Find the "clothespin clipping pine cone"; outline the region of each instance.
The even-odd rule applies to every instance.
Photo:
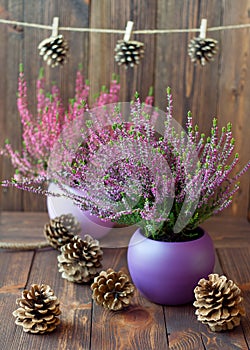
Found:
[[[214,39],[210,38],[206,38],[206,33],[207,21],[206,19],[202,19],[201,23],[200,32],[200,36],[195,38],[191,39],[189,44],[188,47],[188,54],[191,58],[191,61],[195,63],[199,63],[203,66],[208,62],[214,59],[214,55],[217,53],[218,49],[218,41]]]
[[[194,305],[196,308],[197,319],[203,323],[208,325],[212,331],[223,331],[232,329],[240,324],[241,316],[245,316],[245,309],[243,305],[243,300],[240,289],[232,280],[228,280],[224,275],[220,276],[217,274],[209,274],[208,279],[201,279],[198,283],[194,290],[195,298]]]
[[[137,41],[130,41],[131,31],[132,33],[133,22],[128,20],[125,33],[123,40],[119,40],[116,45],[115,50],[115,60],[118,64],[119,65],[124,65],[126,69],[129,67],[133,67],[139,63],[144,54],[144,43]]]
[[[46,61],[49,66],[54,67],[58,66],[59,65],[63,65],[67,60],[68,53],[69,47],[67,42],[61,34],[58,35],[58,31],[59,19],[58,17],[54,17],[52,27],[52,33],[51,37],[45,39],[39,44],[38,49],[41,56],[43,56],[44,61]]]

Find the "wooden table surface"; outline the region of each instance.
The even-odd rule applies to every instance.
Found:
[[[0,350],[51,350],[55,349],[66,350],[148,350],[183,349],[188,350],[215,349],[232,350],[236,349],[245,350],[250,348],[250,225],[245,220],[222,217],[209,220],[202,226],[208,230],[212,237],[216,248],[217,258],[215,272],[225,275],[236,282],[242,290],[247,314],[242,320],[241,325],[231,331],[216,333],[210,331],[208,327],[197,321],[192,304],[177,306],[164,306],[153,304],[136,292],[129,307],[125,310],[114,312],[106,310],[92,302],[89,285],[78,285],[62,279],[57,267],[57,258],[58,252],[50,248],[27,251],[0,250]],[[62,313],[60,317],[61,323],[53,333],[44,335],[34,335],[23,332],[22,327],[16,326],[12,314],[16,307],[16,298],[21,296],[22,289],[29,288],[32,283],[45,283],[50,285],[59,299]],[[47,213],[2,212],[0,216],[0,241],[19,242],[35,242],[43,239],[43,226],[48,220]],[[113,238],[103,239],[104,254],[103,269],[111,267],[116,270],[121,269],[127,272],[126,255],[126,247],[118,244],[119,248],[112,248]]]

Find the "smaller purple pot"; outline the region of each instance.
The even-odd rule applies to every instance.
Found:
[[[80,224],[81,228],[81,233],[79,234],[83,237],[86,233],[90,235],[95,239],[99,239],[107,235],[110,231],[114,225],[114,223],[110,221],[105,221],[90,213],[89,211],[83,211],[75,205],[71,199],[63,197],[59,197],[47,196],[47,207],[50,220],[63,214],[67,214],[71,213],[77,219]],[[48,189],[52,193],[64,194],[63,192],[55,183],[50,183]],[[73,193],[78,193],[72,188],[69,190]]]
[[[194,289],[198,282],[202,278],[206,278],[213,270],[215,262],[215,253],[213,241],[205,230],[203,236],[196,240],[184,242],[164,242],[152,240],[147,238],[141,233],[141,229],[138,229],[133,235],[130,240],[127,254],[128,268],[133,282],[142,295],[151,301],[159,304],[170,305],[178,305],[188,303],[194,301]]]

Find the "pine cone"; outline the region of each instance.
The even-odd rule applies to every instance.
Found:
[[[61,247],[71,241],[75,235],[79,234],[81,230],[80,225],[76,219],[72,214],[65,214],[50,220],[49,223],[45,224],[44,229],[44,234],[47,240],[54,249],[60,250]]]
[[[59,272],[62,272],[62,277],[69,281],[79,283],[88,282],[93,279],[97,272],[97,269],[102,266],[100,262],[102,259],[103,253],[100,247],[99,242],[88,235],[84,235],[84,240],[77,236],[75,236],[71,242],[65,245],[61,249],[61,253],[58,257],[58,262]]]
[[[54,67],[59,65],[63,65],[66,62],[67,58],[68,51],[69,49],[68,44],[64,39],[63,35],[59,35],[57,36],[44,39],[38,46],[38,50],[40,50],[39,54],[44,57],[43,58],[45,62],[46,61],[49,66]]]
[[[232,280],[228,280],[224,275],[220,276],[217,274],[210,274],[207,279],[201,279],[194,290],[196,300],[193,305],[197,308],[195,313],[198,317],[196,318],[203,323],[208,325],[212,331],[219,331],[230,330],[239,325],[241,316],[245,316],[245,310],[242,304],[243,299],[241,296],[241,291],[237,285]]]
[[[43,334],[47,332],[52,332],[60,322],[57,316],[61,314],[59,307],[59,302],[52,289],[48,285],[42,284],[41,285],[33,284],[30,290],[24,290],[22,293],[22,298],[18,298],[16,302],[20,307],[14,311],[13,314],[16,318],[15,323],[18,325],[22,326],[24,331],[26,332]]]
[[[128,306],[130,302],[130,298],[133,296],[135,288],[133,284],[129,280],[128,276],[121,271],[117,272],[110,268],[106,271],[101,271],[99,275],[94,278],[94,282],[92,283],[91,288],[93,292],[92,297],[97,304],[114,311],[120,310],[124,307]]]
[[[217,53],[218,48],[217,47],[218,41],[211,38],[205,38],[205,39],[198,37],[192,39],[191,40],[188,46],[188,53],[191,58],[191,61],[196,63],[199,62],[203,67],[209,60],[213,60],[213,56]]]
[[[142,42],[134,41],[128,41],[128,42],[121,40],[119,40],[116,45],[115,50],[116,54],[115,55],[115,61],[118,62],[118,65],[125,65],[126,68],[130,67],[134,67],[135,64],[139,64],[140,59],[143,57],[144,53],[144,45]]]

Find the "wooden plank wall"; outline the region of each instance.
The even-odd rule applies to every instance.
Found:
[[[120,75],[121,88],[120,101],[129,101],[137,90],[144,99],[150,86],[154,85],[155,97],[155,105],[164,110],[166,106],[165,99],[165,86],[171,86],[174,97],[174,118],[184,126],[187,111],[191,109],[195,122],[199,123],[201,131],[208,132],[213,117],[218,116],[220,126],[225,125],[228,121],[232,122],[237,150],[240,154],[240,165],[245,164],[249,159],[250,124],[249,119],[250,101],[249,97],[250,85],[250,71],[248,65],[250,50],[250,29],[227,30],[212,32],[208,35],[218,40],[220,49],[214,61],[204,67],[194,66],[187,55],[187,46],[190,39],[197,34],[192,33],[145,35],[134,35],[133,38],[145,42],[145,56],[138,68],[125,70],[115,64],[113,51],[117,40],[124,35],[110,34],[67,32],[63,33],[70,45],[71,58],[64,67],[51,69],[46,66],[38,55],[37,46],[42,39],[50,35],[50,30],[23,27],[15,28],[5,24],[0,24],[0,146],[8,138],[17,149],[21,145],[21,127],[16,105],[17,80],[19,63],[23,61],[25,77],[28,83],[30,108],[35,111],[35,83],[40,66],[44,66],[48,90],[54,80],[59,86],[65,101],[73,95],[75,74],[79,63],[83,65],[86,78],[90,78],[92,102],[94,94],[100,91],[102,85],[108,85],[113,72]],[[51,25],[54,16],[60,16],[60,26],[124,29],[128,20],[134,20],[134,29],[195,28],[200,26],[201,18],[208,18],[208,26],[222,26],[232,24],[249,24],[250,8],[250,0],[229,0],[225,1],[207,0],[97,0],[35,0],[0,0],[0,18]],[[1,210],[46,210],[45,199],[34,195],[11,189],[6,189],[1,192]],[[232,206],[226,210],[226,214],[244,217],[249,215],[249,173],[242,178],[242,187]],[[9,161],[0,159],[0,178],[10,178],[12,171]]]

